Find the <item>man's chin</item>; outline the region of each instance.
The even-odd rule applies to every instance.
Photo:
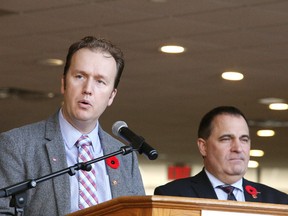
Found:
[[[246,169],[242,166],[233,166],[231,169],[230,173],[233,175],[239,176],[240,175],[244,175],[246,171]]]
[[[89,115],[86,113],[78,113],[78,115],[74,118],[79,122],[84,122],[82,123],[86,122],[90,122],[91,121],[92,123],[94,118],[89,114]]]

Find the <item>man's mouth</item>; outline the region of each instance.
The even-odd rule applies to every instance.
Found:
[[[90,102],[86,100],[82,100],[78,102],[81,104],[86,105],[90,105],[91,106]]]
[[[243,161],[245,159],[241,158],[230,158],[230,161]]]

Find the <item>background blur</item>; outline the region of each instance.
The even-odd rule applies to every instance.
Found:
[[[232,105],[238,107],[246,114],[251,126],[252,148],[264,151],[264,157],[250,157],[260,165],[248,171],[246,178],[264,183],[288,192],[288,177],[287,164],[288,160],[287,131],[288,121],[287,110],[277,111],[268,109],[269,102],[287,102],[288,58],[288,1],[281,0],[95,0],[0,0],[0,68],[1,72],[0,87],[1,122],[0,132],[29,123],[44,119],[57,110],[61,106],[60,84],[63,68],[60,60],[64,61],[70,44],[88,35],[107,38],[122,48],[126,57],[126,64],[116,99],[101,119],[102,127],[112,134],[111,128],[114,122],[121,120],[125,121],[131,129],[145,138],[147,142],[158,150],[159,158],[153,162],[140,155],[139,160],[147,193],[151,194],[156,185],[162,184],[174,178],[175,170],[181,174],[183,170],[193,175],[203,168],[196,144],[196,134],[200,119],[209,110],[220,105]],[[166,54],[159,51],[160,46],[169,44],[185,46],[185,52],[180,54]],[[242,81],[229,81],[221,79],[221,73],[227,71],[236,70],[245,75]],[[275,129],[275,137],[258,137],[256,133],[258,129]]]

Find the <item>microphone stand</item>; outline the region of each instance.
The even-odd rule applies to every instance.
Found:
[[[125,155],[130,153],[134,150],[133,147],[129,146],[122,146],[119,150],[101,157],[90,160],[90,161],[78,163],[74,165],[69,167],[36,179],[31,179],[0,189],[0,198],[5,197],[12,196],[10,203],[10,207],[14,207],[15,211],[15,216],[20,216],[24,215],[24,207],[26,206],[27,200],[27,196],[26,192],[28,189],[35,188],[37,185],[39,183],[53,178],[67,173],[71,176],[75,175],[77,170],[81,170],[90,171],[92,168],[91,164],[95,163],[97,162],[119,154]]]

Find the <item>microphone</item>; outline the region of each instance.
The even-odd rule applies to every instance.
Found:
[[[114,123],[112,127],[112,131],[114,135],[124,139],[132,145],[133,149],[136,149],[139,153],[140,154],[144,154],[151,160],[155,160],[158,156],[158,152],[148,144],[145,141],[143,137],[137,135],[129,129],[127,124],[123,121],[118,121]]]

